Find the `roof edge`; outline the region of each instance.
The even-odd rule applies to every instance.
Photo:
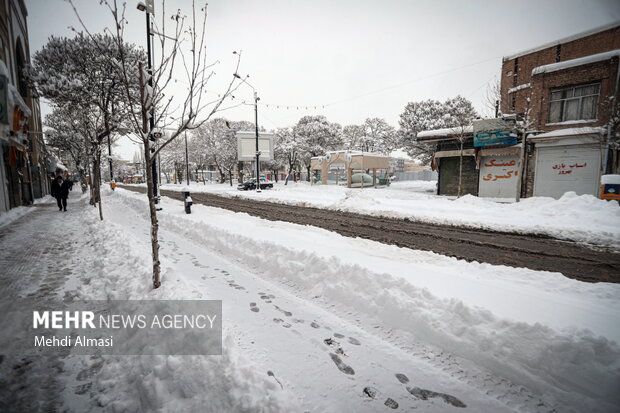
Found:
[[[620,21],[616,21],[607,25],[601,26],[576,34],[566,37],[538,46],[513,54],[514,55],[505,56],[502,58],[502,62],[510,60],[546,49],[555,46],[573,41],[585,37],[602,32],[612,29],[616,27],[620,27]]]

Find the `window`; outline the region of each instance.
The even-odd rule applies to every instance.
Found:
[[[600,84],[593,84],[553,90],[551,92],[549,111],[549,123],[554,123],[577,120],[595,120],[597,116],[597,110],[600,88]]]

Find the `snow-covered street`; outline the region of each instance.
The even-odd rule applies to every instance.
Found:
[[[544,7],[534,0],[486,5],[455,1],[212,1],[4,0],[0,14],[0,413],[374,413],[378,412],[565,413],[619,413],[620,404],[620,8],[611,0],[548,0]],[[495,26],[509,18],[520,29],[494,34]]]
[[[555,238],[604,246],[620,247],[620,209],[616,203],[610,203],[588,195],[578,196],[573,193],[568,193],[558,200],[546,197],[523,198],[519,203],[509,200],[486,199],[468,195],[457,199],[435,195],[437,181],[402,181],[385,188],[352,189],[334,185],[311,185],[307,182],[289,182],[286,186],[282,181],[275,185],[273,189],[260,192],[237,190],[236,185],[209,183],[205,184],[193,182],[189,188],[193,192],[213,193],[221,196],[245,198],[297,206],[307,206],[379,216],[410,219],[422,222],[486,229],[496,231],[547,235]],[[186,184],[162,184],[162,189],[182,190]]]
[[[53,204],[39,204],[35,211],[1,228],[0,242],[7,253],[3,255],[4,278],[15,279],[15,270],[23,275],[4,287],[12,294],[101,299],[222,299],[224,308],[224,350],[222,356],[106,356],[94,359],[80,355],[26,364],[7,358],[0,366],[4,373],[24,370],[25,383],[37,383],[42,371],[54,366],[59,376],[45,385],[65,390],[49,404],[77,410],[244,411],[379,411],[391,408],[439,411],[466,406],[470,411],[612,411],[619,403],[613,392],[618,384],[620,289],[617,285],[580,283],[557,274],[479,264],[342,236],[315,228],[270,221],[196,204],[191,215],[184,214],[181,202],[164,198],[159,216],[161,225],[163,283],[161,289],[151,290],[146,196],[120,190],[103,192],[104,222],[86,200],[73,195],[67,213],[59,213]],[[34,233],[51,246],[38,255],[31,274],[23,274],[25,262],[33,259],[19,251],[24,237]],[[66,264],[54,271],[48,270],[57,256],[67,254]],[[29,404],[16,393],[11,400]]]

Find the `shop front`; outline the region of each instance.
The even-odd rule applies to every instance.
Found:
[[[564,131],[556,131],[535,136],[530,139],[536,143],[536,153],[534,185],[534,196],[546,196],[558,199],[567,192],[572,191],[579,195],[587,194],[597,196],[600,188],[601,163],[603,156],[602,134],[597,128],[580,128]]]

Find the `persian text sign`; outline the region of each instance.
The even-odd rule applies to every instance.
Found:
[[[217,355],[222,353],[222,302],[214,300],[106,301],[43,302],[29,299],[18,300],[0,305],[3,316],[0,320],[0,328],[3,333],[0,337],[3,354],[24,356],[31,355],[57,356],[62,355]]]

